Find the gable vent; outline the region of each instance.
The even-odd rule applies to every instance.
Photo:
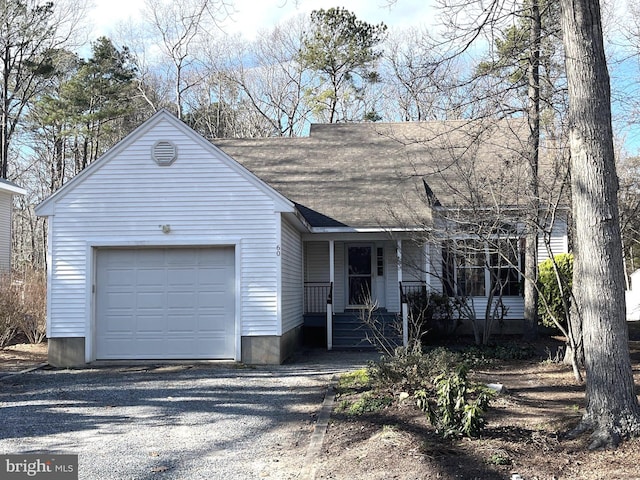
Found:
[[[152,151],[153,157],[157,164],[161,166],[169,166],[176,160],[177,156],[177,151],[176,146],[172,143],[168,141],[158,141],[153,147]]]

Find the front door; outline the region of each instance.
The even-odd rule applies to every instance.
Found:
[[[348,272],[348,277],[347,281],[348,289],[348,305],[352,307],[365,305],[370,302],[372,295],[372,245],[349,245],[347,248]]]

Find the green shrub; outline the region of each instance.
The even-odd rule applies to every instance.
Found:
[[[424,353],[409,351],[403,348],[398,348],[393,356],[382,357],[378,362],[371,363],[368,368],[369,377],[374,384],[382,388],[386,388],[396,391],[403,391],[412,392],[430,386],[431,379],[440,374],[453,371],[461,361],[461,356],[442,347]]]
[[[569,312],[565,310],[565,303],[570,306],[571,302],[572,274],[573,274],[573,254],[557,254],[553,259],[547,259],[539,265],[539,275],[538,284],[541,296],[538,308],[539,317],[542,324],[548,327],[556,327],[553,316],[559,321],[562,326],[566,326],[569,316]],[[564,299],[560,294],[560,290],[557,277],[554,270],[554,260],[557,266],[559,276],[563,286]]]
[[[463,359],[468,365],[473,367],[493,364],[495,361],[531,359],[536,355],[535,349],[530,345],[510,342],[503,345],[471,346],[462,351],[461,355]]]
[[[427,414],[430,422],[443,437],[476,436],[481,432],[485,424],[483,416],[489,404],[490,394],[485,390],[477,391],[467,379],[467,367],[462,363],[454,372],[447,374],[442,374],[435,378],[433,382],[436,387],[435,402],[431,397],[430,393],[426,390],[419,390],[414,395],[418,407]]]
[[[454,307],[455,300],[444,294],[436,292],[430,292],[426,290],[420,291],[413,291],[407,294],[406,298],[409,309],[409,316],[414,323],[418,324],[418,334],[417,338],[424,340],[437,340],[443,337],[452,335],[460,324],[460,320],[454,317],[455,308]]]

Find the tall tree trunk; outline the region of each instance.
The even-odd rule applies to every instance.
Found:
[[[527,111],[529,130],[527,146],[529,169],[529,217],[527,221],[527,235],[525,245],[525,262],[524,269],[526,274],[524,287],[524,295],[525,339],[532,340],[537,336],[538,318],[538,292],[537,288],[538,272],[538,257],[537,252],[538,240],[539,207],[538,168],[540,133],[540,84],[539,80],[540,72],[541,22],[539,0],[532,0],[530,8],[530,50],[528,72],[528,104]]]
[[[640,409],[635,393],[628,344],[628,331],[626,325],[622,253],[617,198],[618,186],[614,156],[609,79],[603,43],[599,0],[561,0],[563,38],[565,49],[568,86],[573,207],[575,222],[575,238],[574,285],[578,311],[582,320],[586,376],[586,412],[575,434],[588,429],[594,431],[591,448],[617,445],[621,438],[640,432]]]

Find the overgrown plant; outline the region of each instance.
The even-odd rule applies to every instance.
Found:
[[[12,287],[11,276],[3,273],[0,277],[0,348],[5,346],[14,338],[17,331],[16,323],[16,319],[19,314],[19,300],[16,289]]]
[[[7,274],[0,277],[0,347],[7,345],[18,333],[22,333],[30,343],[41,343],[46,336],[46,278],[44,272],[33,270],[18,274],[11,275]]]
[[[567,323],[570,313],[573,266],[573,254],[559,254],[552,257],[539,264],[539,291],[544,300],[540,302],[538,311],[540,320],[546,327],[555,327],[558,322],[566,328]]]
[[[436,387],[436,399],[435,403],[430,397],[430,393],[426,390],[419,390],[414,394],[418,407],[427,414],[430,422],[443,437],[448,438],[462,436],[476,436],[484,429],[485,421],[483,416],[488,407],[490,399],[489,394],[485,391],[476,391],[467,378],[467,366],[461,363],[452,374],[441,374],[433,380]]]
[[[410,392],[432,387],[431,379],[440,375],[446,375],[455,370],[462,360],[459,354],[441,347],[425,352],[426,353],[411,351],[401,348],[396,350],[394,356],[384,356],[379,361],[371,363],[368,367],[368,377],[375,386],[397,392]]]

